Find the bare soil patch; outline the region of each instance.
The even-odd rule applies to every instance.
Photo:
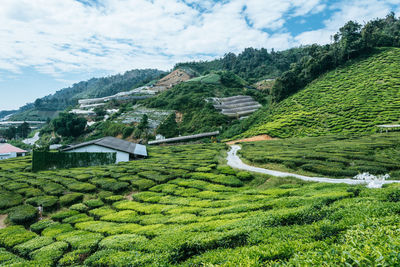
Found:
[[[7,214],[0,214],[0,229],[6,228],[7,227],[4,222],[6,220],[7,216]]]
[[[133,200],[133,196],[132,198],[133,194],[137,194],[138,192],[139,191],[134,191],[130,193],[125,197],[127,200],[133,201],[131,200]]]
[[[259,141],[272,140],[276,140],[276,138],[273,138],[268,135],[257,135],[259,136],[254,136],[249,138],[234,140],[226,143],[229,145],[231,145],[242,142],[252,142]]]

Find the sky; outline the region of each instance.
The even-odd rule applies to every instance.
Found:
[[[130,69],[155,68],[168,71],[178,62],[218,58],[229,52],[239,53],[247,47],[283,50],[293,47],[315,43],[322,44],[330,43],[332,35],[350,19],[363,24],[371,19],[384,17],[393,10],[400,17],[400,0],[206,0],[76,0],[1,0],[0,11],[0,110],[16,109],[27,103],[83,80],[122,73]]]

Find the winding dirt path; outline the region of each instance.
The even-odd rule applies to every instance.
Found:
[[[259,141],[272,140],[276,140],[276,138],[273,138],[268,135],[257,135],[259,136],[255,136],[248,138],[240,139],[227,142],[228,145],[233,145],[237,143],[244,142],[252,142]]]
[[[306,181],[318,182],[331,183],[343,183],[352,185],[361,184],[367,184],[368,187],[373,188],[380,188],[384,184],[399,183],[400,181],[388,180],[383,181],[371,180],[342,179],[338,179],[322,177],[310,177],[291,173],[271,170],[252,166],[243,163],[241,159],[237,156],[237,151],[242,148],[238,145],[232,145],[227,157],[227,165],[231,166],[231,167],[248,171],[260,173],[274,176],[279,177],[294,177]]]

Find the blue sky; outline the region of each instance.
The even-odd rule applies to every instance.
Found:
[[[292,47],[315,43],[330,43],[330,38],[346,21],[353,20],[363,23],[378,17],[385,17],[391,10],[400,16],[400,0],[267,0],[225,0],[221,1],[209,0],[71,0],[56,1],[46,0],[2,0],[0,7],[0,110],[14,109],[79,81],[123,72],[136,68],[156,68],[164,70],[171,69],[176,62],[199,60],[206,60],[222,56],[228,52],[239,52],[248,47],[282,50]]]

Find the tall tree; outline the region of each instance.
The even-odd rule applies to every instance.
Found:
[[[55,131],[60,135],[66,137],[77,137],[84,133],[87,121],[85,118],[79,117],[75,114],[69,113],[60,113],[58,118],[54,119],[52,123]]]

